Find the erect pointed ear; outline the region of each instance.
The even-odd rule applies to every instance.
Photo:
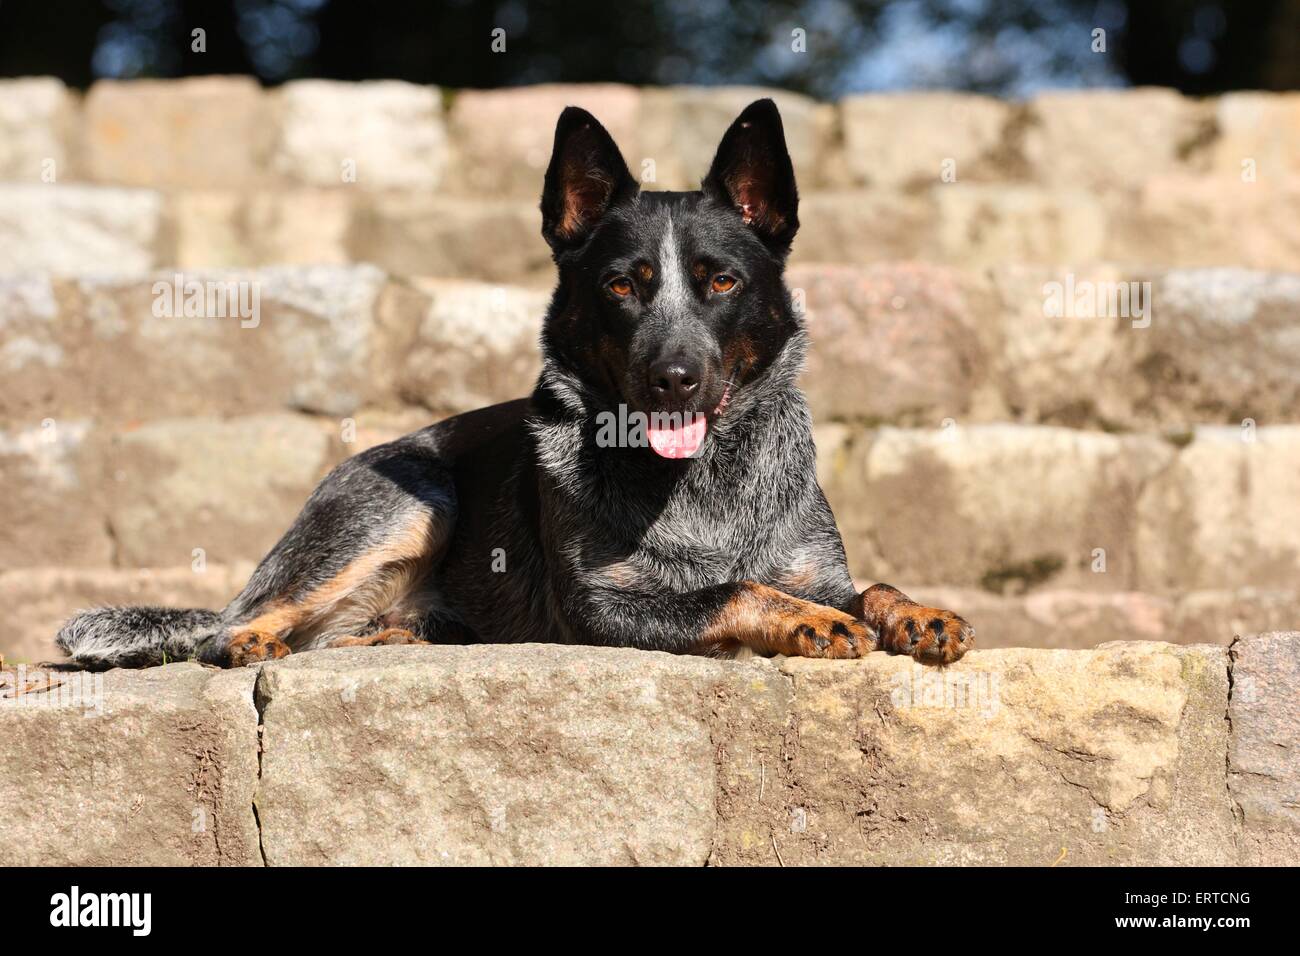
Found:
[[[797,211],[798,201],[794,172],[785,141],[782,122],[775,103],[770,99],[760,99],[749,105],[732,124],[721,141],[709,172],[702,184],[705,193],[736,208],[742,216],[774,250],[782,254],[787,253],[798,227]]]
[[[552,155],[545,177],[541,206],[544,237],[556,253],[580,244],[602,216],[615,201],[635,193],[638,187],[611,136],[589,112],[576,107],[567,107],[561,114],[557,123]]]

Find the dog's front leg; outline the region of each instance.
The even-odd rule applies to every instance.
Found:
[[[921,663],[939,665],[951,663],[961,658],[974,644],[974,628],[962,618],[951,611],[921,606],[897,589],[887,584],[877,584],[860,593],[851,611],[863,620],[878,634],[883,648],[894,653],[909,655]]]
[[[818,658],[857,658],[879,647],[875,633],[860,619],[837,609],[794,597],[774,588],[751,581],[738,581],[680,594],[634,595],[625,592],[615,596],[605,592],[599,602],[602,607],[599,641],[683,653],[725,655],[746,646],[764,657],[777,654]]]

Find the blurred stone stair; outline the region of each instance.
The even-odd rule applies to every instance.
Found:
[[[1247,93],[1194,101],[1163,90],[1048,94],[1020,104],[949,94],[850,97],[835,105],[777,93],[801,185],[803,222],[788,280],[814,340],[804,384],[818,424],[819,471],[843,531],[854,574],[963,611],[977,625],[981,646],[1077,647],[1131,637],[1225,644],[1233,634],[1300,625],[1300,176],[1300,95]],[[730,119],[762,90],[557,87],[451,92],[396,83],[291,83],[269,92],[242,78],[207,78],[177,82],[99,83],[82,98],[49,79],[0,81],[0,489],[9,511],[0,533],[0,592],[13,612],[0,652],[26,660],[50,657],[52,627],[73,608],[111,601],[222,605],[291,520],[315,482],[343,457],[449,414],[526,394],[537,371],[536,339],[552,276],[536,200],[558,110],[579,102],[608,124],[637,175],[655,188],[691,188]],[[256,319],[159,314],[186,282],[256,294]]]
[[[1083,646],[1136,634],[1179,641],[1229,640],[1234,632],[1289,627],[1300,614],[1300,425],[1280,424],[1297,405],[1299,346],[1290,331],[1300,294],[1297,276],[1235,270],[1176,270],[1155,275],[1153,321],[1044,317],[1042,286],[1069,273],[1027,266],[977,271],[889,263],[863,267],[806,265],[790,270],[814,340],[805,383],[817,420],[821,478],[839,519],[855,574],[865,581],[890,580],[970,613],[985,645]],[[462,280],[393,278],[368,265],[184,273],[184,281],[234,280],[259,289],[259,320],[156,316],[156,282],[170,295],[171,272],[98,280],[29,274],[0,282],[8,386],[0,403],[0,484],[12,516],[0,533],[0,582],[22,611],[3,649],[13,656],[48,657],[50,628],[71,608],[113,600],[222,605],[241,583],[225,566],[258,559],[289,523],[315,482],[342,457],[451,413],[522,395],[537,371],[536,340],[545,292]]]
[[[98,82],[83,99],[52,79],[0,80],[0,252],[0,272],[52,268],[71,273],[177,267],[186,269],[369,261],[393,273],[547,284],[551,277],[536,205],[557,115],[571,102],[588,107],[610,128],[638,178],[651,188],[696,188],[724,128],[751,98],[773,94],[780,106],[804,199],[795,261],[864,263],[884,259],[920,259],[960,266],[1101,261],[1295,270],[1300,266],[1300,94],[1237,93],[1197,101],[1163,89],[1045,94],[1021,104],[962,94],[860,95],[827,105],[798,95],[753,88],[638,89],[613,85],[532,87],[491,91],[445,91],[396,82],[296,82],[265,92],[247,77],[205,77],[178,81]]]

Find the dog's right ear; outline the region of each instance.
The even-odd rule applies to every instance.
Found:
[[[638,187],[611,136],[589,112],[577,107],[567,107],[561,114],[557,123],[552,156],[546,173],[541,204],[543,235],[556,254],[581,244],[596,223],[614,202],[636,192]]]

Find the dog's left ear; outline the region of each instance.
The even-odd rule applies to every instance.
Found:
[[[772,99],[760,99],[749,105],[732,124],[722,139],[709,172],[702,184],[705,193],[736,208],[744,219],[773,250],[783,255],[787,253],[798,227],[797,209],[798,201],[794,172],[786,145],[781,117]]]

